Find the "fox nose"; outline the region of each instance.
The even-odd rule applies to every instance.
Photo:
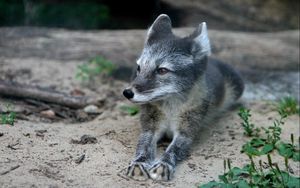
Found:
[[[128,99],[129,99],[133,98],[134,94],[131,89],[126,89],[123,91],[123,95]]]

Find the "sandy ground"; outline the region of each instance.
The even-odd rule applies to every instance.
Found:
[[[50,87],[68,93],[74,89],[79,88],[89,96],[99,97],[105,101],[104,105],[100,107],[101,114],[91,121],[80,123],[71,123],[67,121],[47,121],[34,116],[29,118],[29,121],[17,120],[14,126],[0,125],[0,165],[0,187],[116,187],[195,187],[200,184],[215,179],[223,172],[223,160],[228,158],[232,160],[233,165],[242,167],[248,161],[247,157],[240,153],[242,144],[249,139],[243,135],[243,130],[236,110],[226,113],[218,123],[204,129],[199,135],[199,142],[194,148],[189,158],[177,167],[174,179],[169,182],[138,181],[130,179],[124,176],[124,171],[134,155],[136,143],[140,130],[137,116],[129,116],[120,111],[120,105],[129,104],[122,96],[121,91],[128,83],[120,81],[95,82],[87,87],[81,85],[79,81],[74,78],[77,65],[86,62],[85,58],[77,60],[51,57],[37,54],[35,48],[28,47],[24,52],[29,52],[21,57],[16,58],[11,50],[15,48],[13,43],[4,43],[12,45],[0,49],[0,79],[8,79],[23,83]],[[273,105],[269,102],[249,96],[251,88],[257,88],[255,84],[247,88],[242,103],[252,109],[253,123],[262,126],[272,125],[273,120],[278,117]],[[283,130],[283,138],[288,141],[291,133],[295,133],[295,138],[299,138],[299,116],[294,115],[288,118]],[[91,135],[97,139],[97,143],[85,144],[86,145],[72,143],[72,139],[79,139],[84,135]],[[24,107],[20,101],[0,98],[0,107],[9,102],[13,104],[16,110],[22,111]],[[299,163],[290,163],[292,170],[299,175]],[[75,163],[82,155],[86,156],[80,164]],[[75,47],[68,49],[71,53],[78,54]],[[40,47],[28,39],[28,43],[37,48]],[[281,93],[281,91],[266,90],[272,94]],[[300,72],[296,72],[292,78],[297,77]],[[268,87],[268,82],[262,87]],[[300,90],[295,90],[298,95]],[[19,50],[15,50],[16,55]]]
[[[235,111],[227,113],[220,123],[213,125],[199,134],[200,141],[194,148],[190,157],[178,166],[173,180],[166,183],[149,181],[138,181],[130,179],[124,176],[124,171],[134,154],[136,144],[139,131],[139,127],[138,118],[125,115],[117,112],[106,115],[101,115],[93,121],[87,123],[77,124],[71,124],[55,123],[49,124],[37,122],[19,121],[14,126],[0,125],[0,132],[5,133],[0,138],[0,173],[19,164],[18,168],[4,175],[0,175],[1,187],[194,187],[202,183],[217,178],[223,171],[223,159],[231,158],[233,165],[241,166],[247,162],[247,158],[239,153],[242,145],[248,138],[242,135],[244,134]],[[271,121],[277,115],[269,104],[253,103],[248,106],[257,111],[253,113],[253,122],[262,125],[271,125]],[[300,121],[298,116],[291,116],[286,122],[283,135],[284,139],[289,139],[289,134],[293,133],[299,136],[299,128],[296,123]],[[70,143],[72,139],[79,139],[83,134],[87,134],[97,138],[97,143],[83,145]],[[75,163],[76,159],[85,153],[85,159],[79,164]],[[290,164],[294,172],[299,171],[299,164]],[[42,137],[35,131],[46,130]],[[12,145],[14,149],[7,147],[8,145]]]

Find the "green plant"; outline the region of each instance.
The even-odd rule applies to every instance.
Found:
[[[136,115],[137,113],[138,115],[139,109],[137,106],[131,106],[123,105],[125,106],[121,106],[120,109],[124,112],[132,116]]]
[[[280,119],[275,119],[273,123],[273,126],[269,126],[268,128],[263,128],[265,131],[266,136],[267,134],[267,139],[266,137],[267,142],[274,145],[276,142],[280,140],[280,137],[282,129],[281,126],[284,125],[284,119],[286,119],[288,115],[279,111]]]
[[[248,136],[258,135],[258,134],[260,130],[259,128],[255,128],[254,125],[255,124],[250,123],[249,118],[251,117],[250,110],[242,107],[242,109],[241,107],[238,113],[239,117],[243,120],[241,124],[243,126],[244,130],[244,134]]]
[[[250,124],[250,110],[244,109],[240,109],[239,115],[243,121],[242,126],[247,130],[245,134],[252,137],[250,141],[246,142],[242,147],[241,152],[247,155],[250,161],[248,164],[241,168],[237,167],[232,168],[230,160],[224,160],[224,174],[219,176],[219,181],[212,181],[199,186],[201,188],[211,188],[215,187],[228,188],[246,188],[250,187],[265,188],[269,187],[288,188],[296,188],[300,187],[300,178],[290,174],[288,167],[289,159],[296,161],[300,161],[300,153],[299,146],[294,145],[294,135],[291,133],[291,142],[289,143],[283,142],[280,137],[282,129],[281,127],[289,114],[282,110],[281,106],[279,103],[278,110],[280,118],[274,120],[273,125],[263,129],[265,134],[260,135],[256,134],[254,135],[252,130],[256,129],[254,124]],[[285,170],[280,169],[277,163],[272,162],[271,154],[275,154],[274,151],[284,158]],[[266,156],[268,161],[264,162],[260,159],[258,164],[254,163],[254,158],[259,156]],[[268,164],[269,168],[265,170],[261,164]],[[226,173],[226,167],[228,170]]]
[[[96,56],[87,62],[87,63],[80,65],[77,67],[76,78],[81,80],[84,81],[88,81],[92,79],[96,76],[99,75],[110,76],[115,69],[116,67],[112,62],[102,57],[98,56]]]
[[[267,162],[271,169],[264,171],[262,166],[262,162],[260,159],[258,167],[253,163],[246,165],[242,168],[237,167],[229,168],[230,164],[231,166],[230,162],[225,162],[228,166],[228,171],[222,175],[219,176],[220,181],[212,181],[200,186],[200,188],[253,188],[251,187],[260,188],[267,188],[271,187],[278,188],[295,188],[299,187],[300,179],[291,175],[286,171],[280,170],[277,164],[273,163],[269,154],[268,157],[268,162]]]
[[[5,105],[6,109],[6,113],[3,112],[1,115],[1,119],[0,124],[5,124],[14,125],[15,120],[16,116],[16,114],[13,110],[11,104],[7,104]]]
[[[281,113],[289,115],[298,114],[300,115],[300,111],[299,106],[296,99],[292,97],[288,96],[289,97],[285,97],[280,100],[277,106],[279,113]]]

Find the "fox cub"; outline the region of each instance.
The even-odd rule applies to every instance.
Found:
[[[123,91],[123,95],[132,102],[140,105],[141,109],[140,121],[141,125],[141,132],[138,143],[135,156],[128,168],[127,172],[127,176],[141,178],[141,177],[150,178],[156,180],[169,180],[173,177],[176,164],[187,157],[192,144],[199,134],[198,133],[203,127],[209,125],[215,117],[228,107],[243,94],[244,85],[242,80],[238,73],[230,66],[215,60],[207,59],[211,52],[210,42],[208,37],[206,23],[204,22],[189,36],[182,38],[175,36],[172,32],[171,20],[167,15],[161,14],[154,22],[148,31],[143,51],[137,61],[137,65],[136,75],[130,86]],[[172,141],[159,159],[156,158],[156,152],[157,142],[163,137],[169,137]]]

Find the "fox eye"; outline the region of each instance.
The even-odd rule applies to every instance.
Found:
[[[137,72],[140,72],[140,65],[138,65],[137,70]]]
[[[169,72],[170,71],[166,68],[158,68],[157,70],[158,74],[163,75]]]

